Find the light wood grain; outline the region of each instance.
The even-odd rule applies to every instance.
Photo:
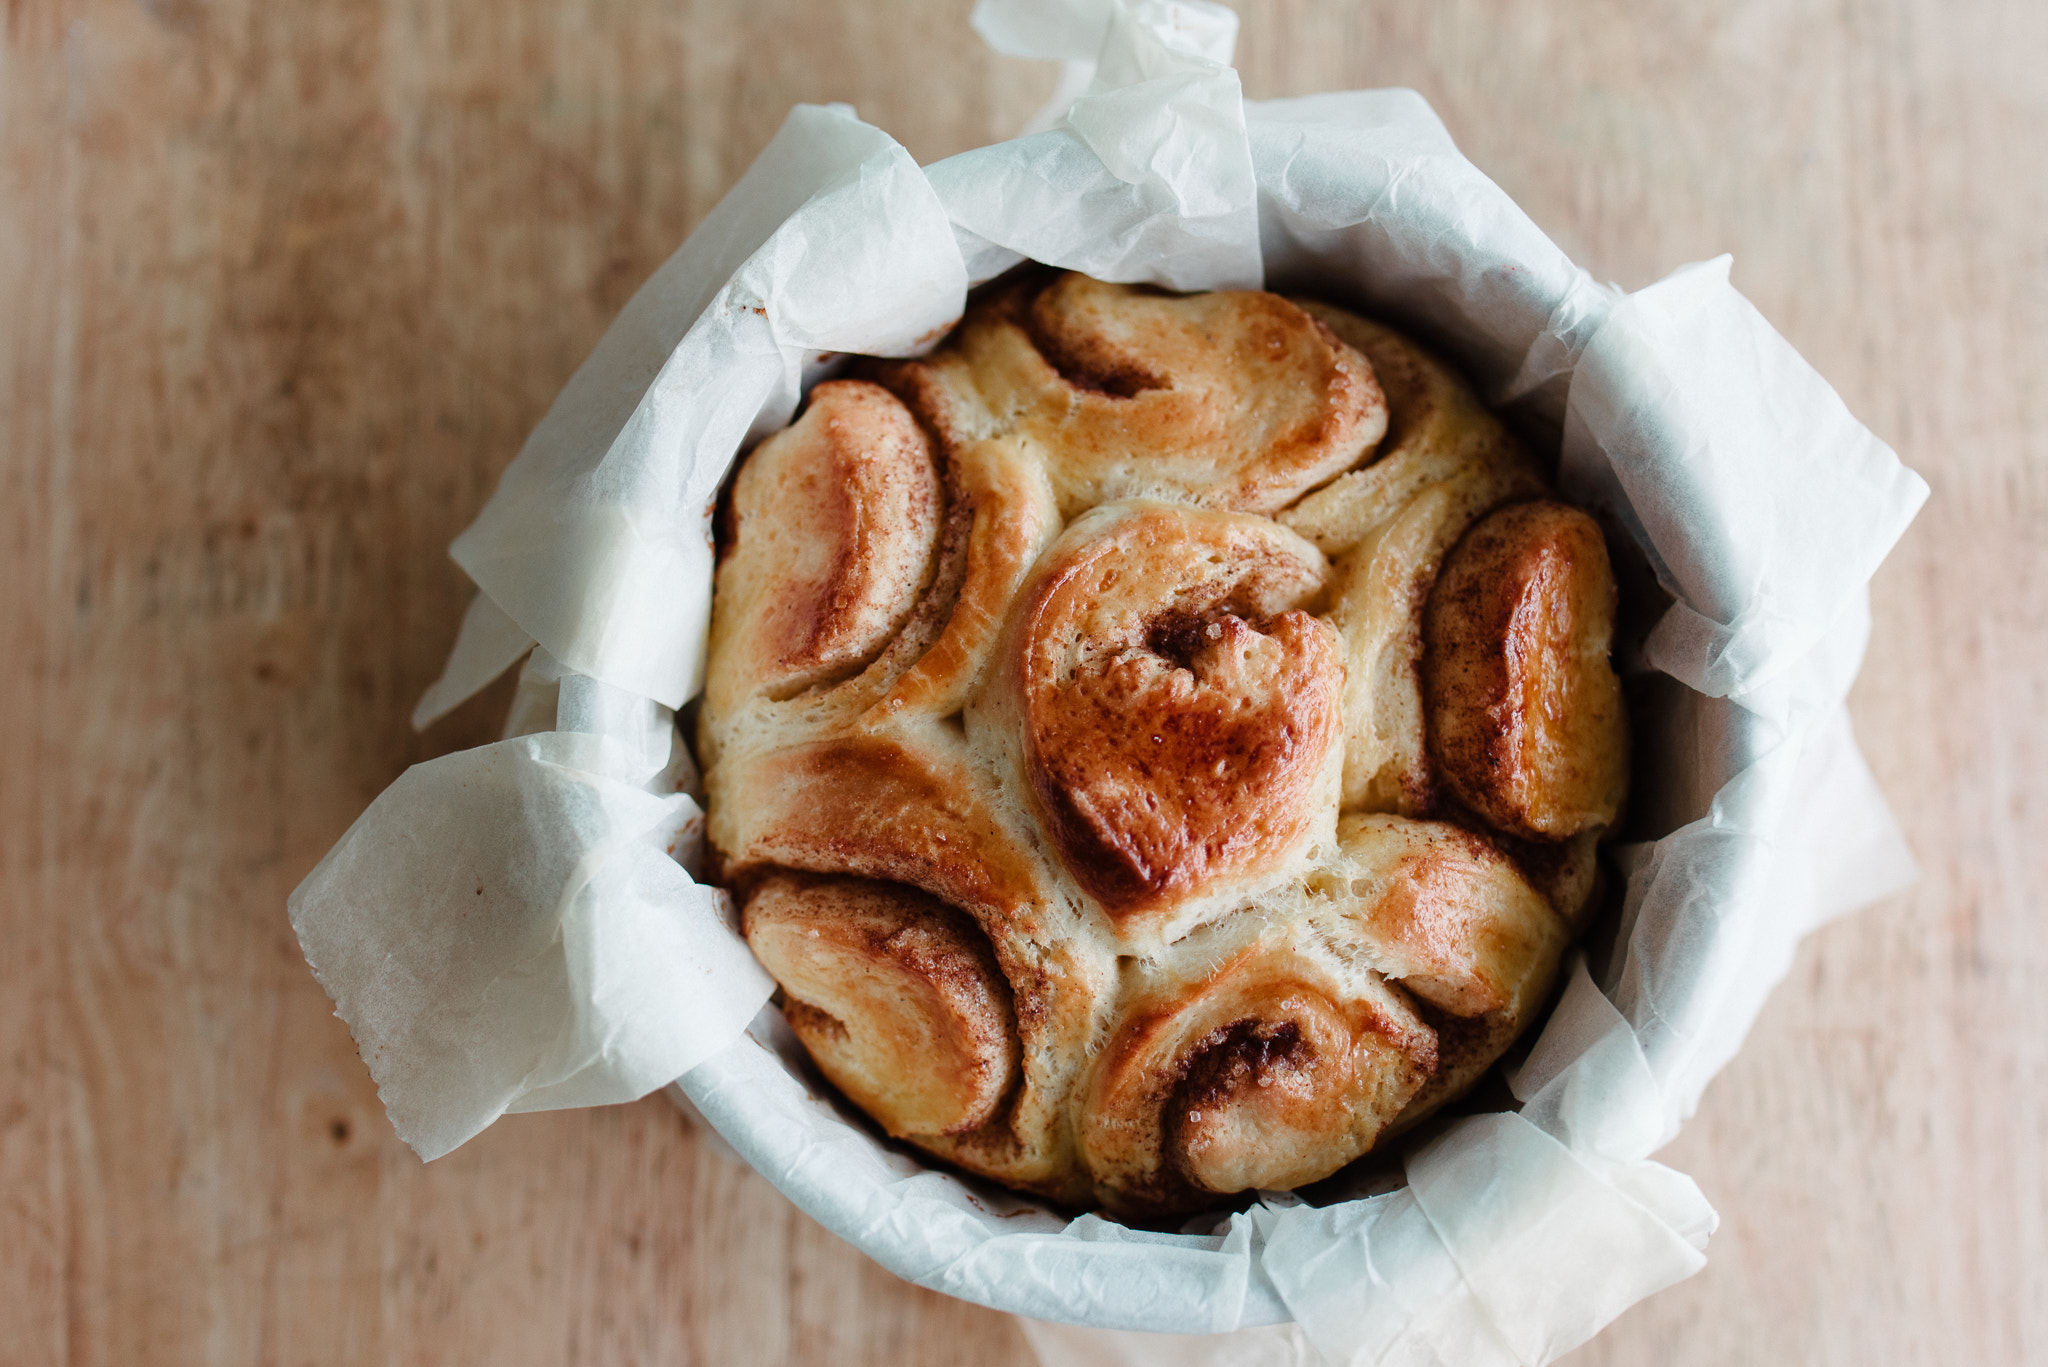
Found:
[[[0,652],[0,1361],[11,1363],[1027,1363],[1012,1322],[895,1282],[701,1142],[664,1103],[511,1119],[429,1168],[393,1140],[347,1035],[297,956],[282,899],[373,794],[411,762],[488,738],[503,689],[416,738],[404,717],[438,667],[467,594],[443,551],[617,307],[733,181],[795,100],[847,99],[926,160],[1008,133],[1050,89],[1050,72],[983,53],[959,3],[654,0],[6,0],[0,74]],[[1262,0],[1246,4],[1239,63],[1252,96],[1399,83],[1424,91],[1470,155],[1594,273],[1635,288],[1682,262],[1733,250],[1736,282],[1934,486],[1935,498],[1877,581],[1874,647],[1852,703],[1865,747],[1926,865],[1918,890],[1817,935],[1667,1161],[1696,1175],[1724,1217],[1707,1272],[1629,1312],[1575,1363],[2034,1363],[2048,1358],[2048,969],[2048,383],[2047,7],[2021,1],[1689,4],[1500,0],[1372,7]]]

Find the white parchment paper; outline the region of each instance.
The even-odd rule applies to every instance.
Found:
[[[1808,929],[1904,885],[1913,866],[1857,751],[1842,703],[1868,634],[1867,582],[1927,492],[1729,283],[1725,257],[1627,295],[1587,277],[1463,156],[1420,96],[1394,89],[1248,104],[1228,63],[1236,16],[1217,6],[1156,0],[983,0],[975,26],[1003,51],[1068,61],[1068,81],[1034,133],[924,167],[844,107],[799,107],[740,183],[629,304],[533,435],[453,554],[480,589],[445,671],[415,715],[423,725],[528,656],[508,741],[416,766],[380,797],[291,898],[306,956],[355,1033],[400,1136],[431,1159],[510,1111],[631,1100],[671,1080],[736,1150],[812,1215],[911,1281],[1025,1315],[1047,1360],[1106,1363],[1201,1361],[1182,1335],[1218,1333],[1216,1361],[1540,1365],[1585,1340],[1630,1304],[1698,1269],[1715,1216],[1690,1180],[1652,1161],[1735,1050]],[[1456,355],[1490,394],[1562,427],[1564,488],[1631,542],[1672,603],[1630,666],[1664,676],[1659,726],[1670,772],[1637,800],[1674,814],[1668,835],[1617,851],[1627,881],[1622,938],[1600,981],[1581,963],[1513,1085],[1520,1113],[1466,1117],[1406,1156],[1406,1186],[1318,1208],[1281,1194],[1179,1234],[1140,1233],[1090,1215],[1074,1220],[940,1171],[883,1142],[813,1084],[719,895],[683,870],[701,827],[671,715],[699,686],[710,592],[709,505],[738,450],[791,417],[804,383],[832,353],[916,354],[958,318],[968,286],[1025,259],[1183,290],[1254,285],[1315,292],[1414,328]]]

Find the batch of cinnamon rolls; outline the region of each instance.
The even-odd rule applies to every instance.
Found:
[[[1563,952],[1594,900],[1597,840],[1615,823],[1626,785],[1628,733],[1609,648],[1617,593],[1598,526],[1552,493],[1543,466],[1440,359],[1396,331],[1321,303],[1250,291],[1183,296],[1038,271],[982,291],[949,339],[922,361],[872,362],[815,389],[797,420],[744,460],[723,507],[707,683],[697,729],[716,877],[740,899],[746,940],[780,985],[782,1010],[824,1077],[886,1132],[962,1169],[1063,1204],[1149,1220],[1324,1178],[1469,1090],[1548,1000]]]

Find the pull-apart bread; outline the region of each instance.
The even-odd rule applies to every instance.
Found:
[[[1593,893],[1595,844],[1623,801],[1628,737],[1609,650],[1616,591],[1597,525],[1553,496],[1541,466],[1441,360],[1395,331],[1322,304],[1249,291],[1186,296],[1040,273],[987,291],[941,348],[920,362],[865,362],[862,377],[819,384],[798,421],[754,450],[736,476],[722,525],[707,685],[698,734],[718,876],[741,897],[747,941],[782,987],[785,1015],[824,1075],[887,1132],[971,1172],[1066,1203],[1150,1217],[1321,1179],[1470,1088],[1543,1004]]]

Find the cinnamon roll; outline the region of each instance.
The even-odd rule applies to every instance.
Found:
[[[781,986],[781,1007],[825,1079],[887,1134],[968,1171],[1068,1204],[1149,1218],[1326,1177],[1463,1094],[1540,1010],[1597,885],[1596,849],[1624,800],[1628,736],[1609,653],[1616,593],[1597,524],[1552,496],[1542,466],[1451,368],[1401,333],[1325,305],[1248,291],[1185,296],[1039,271],[985,290],[952,335],[923,361],[862,362],[852,378],[818,386],[798,420],[745,459],[724,505],[706,691],[697,732],[717,872],[742,899],[747,940]]]
[[[1328,571],[1320,552],[1267,519],[1141,500],[1098,507],[1076,520],[1044,556],[1019,596],[1003,668],[968,716],[969,732],[993,754],[1016,750],[1020,787],[1066,872],[1117,923],[1145,911],[1171,910],[1282,866],[1335,810],[1327,798],[1339,763],[1341,663],[1336,631],[1298,607],[1318,594]]]
[[[785,1015],[823,1073],[894,1136],[939,1135],[969,1131],[987,1121],[1016,1080],[1017,1049],[1010,991],[985,941],[962,914],[914,889],[862,880],[801,878],[784,874],[766,879],[748,900],[742,927],[752,949],[786,991]]]
[[[1321,936],[1242,915],[1204,928],[1170,956],[1163,955],[1132,970],[1119,1027],[1100,1055],[1081,1106],[1081,1153],[1106,1204],[1123,1209],[1173,1209],[1244,1189],[1286,1189],[1319,1179],[1364,1152],[1430,1078],[1436,1063],[1436,1036],[1398,987]]]

